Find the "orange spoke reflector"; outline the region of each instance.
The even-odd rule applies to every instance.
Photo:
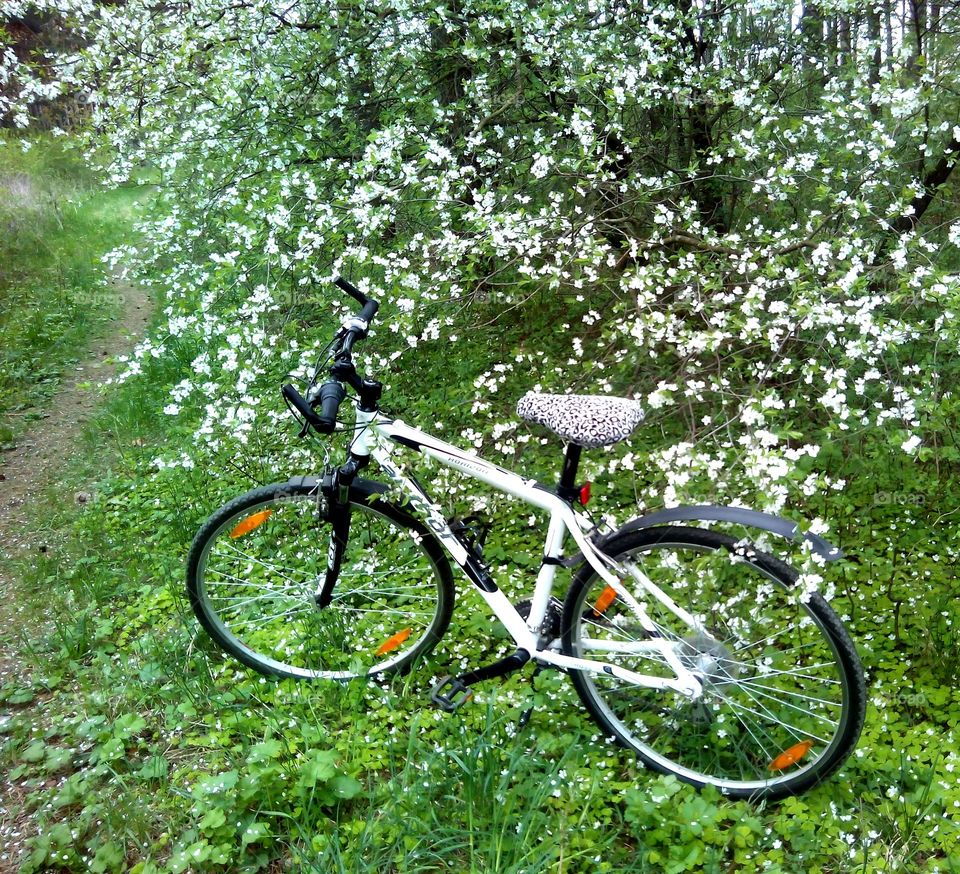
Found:
[[[776,771],[781,771],[796,763],[806,755],[814,745],[813,740],[807,739],[796,744],[787,749],[774,758],[768,765],[769,770]]]
[[[595,603],[593,611],[596,616],[600,616],[606,611],[616,598],[617,594],[613,586],[607,585]]]
[[[248,517],[235,526],[231,531],[229,535],[231,539],[236,539],[248,533],[263,524],[274,512],[270,509],[266,509]]]
[[[408,639],[411,633],[411,628],[405,628],[388,638],[376,651],[375,655],[379,656],[384,655],[399,647],[404,642]]]

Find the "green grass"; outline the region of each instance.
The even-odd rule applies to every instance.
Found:
[[[215,477],[206,469],[150,471],[156,454],[177,452],[189,436],[186,426],[156,413],[186,362],[167,359],[150,364],[149,378],[122,384],[90,430],[89,440],[114,448],[114,467],[105,477],[91,460],[79,459],[61,490],[90,489],[88,504],[50,508],[44,523],[69,535],[65,550],[23,568],[23,597],[53,623],[53,634],[30,644],[30,660],[38,666],[31,689],[4,688],[0,693],[13,707],[0,735],[0,765],[27,781],[41,832],[26,870],[160,871],[473,872],[736,872],[959,871],[960,834],[948,815],[959,795],[950,730],[959,714],[951,688],[957,660],[949,629],[957,610],[946,600],[953,581],[949,564],[932,558],[955,549],[956,535],[932,533],[940,502],[960,499],[956,484],[930,500],[913,529],[887,544],[900,507],[857,495],[824,498],[823,515],[843,520],[844,501],[857,500],[868,509],[838,526],[853,559],[836,570],[837,608],[846,614],[871,677],[872,697],[860,750],[827,785],[773,807],[731,801],[643,771],[627,753],[603,743],[563,676],[547,673],[532,687],[526,674],[482,686],[473,704],[454,715],[440,714],[427,703],[432,678],[464,664],[485,663],[506,643],[501,636],[483,649],[471,641],[491,630],[484,607],[461,583],[452,629],[428,664],[387,684],[303,684],[267,681],[220,656],[199,631],[182,598],[185,551],[204,516],[246,483],[229,474],[229,458]],[[535,548],[519,518],[490,535],[501,581],[520,580],[528,568],[512,565]],[[873,462],[870,488],[888,492],[917,487],[915,468]],[[898,550],[908,550],[915,569],[929,567],[927,591],[910,591],[910,576],[897,576]],[[898,637],[892,633],[892,599],[905,601]],[[517,731],[517,719],[530,703],[537,705],[528,728]],[[539,464],[549,472],[555,454],[544,449]]]
[[[67,368],[78,360],[89,337],[120,310],[117,299],[105,281],[102,256],[128,237],[143,189],[135,186],[103,191],[79,150],[61,139],[31,139],[29,151],[23,151],[21,140],[0,135],[0,446],[9,442],[54,391]]]

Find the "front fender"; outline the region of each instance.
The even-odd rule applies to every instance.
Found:
[[[720,521],[765,530],[789,540],[808,542],[813,550],[827,561],[837,561],[843,557],[843,551],[818,535],[810,532],[802,532],[798,523],[778,516],[744,508],[712,505],[699,505],[668,508],[635,519],[620,528],[615,534],[620,534],[653,526],[681,521]]]
[[[351,485],[350,490],[351,499],[360,500],[366,503],[370,503],[374,500],[390,492],[390,487],[382,482],[357,477]],[[313,475],[291,477],[286,485],[294,488],[303,489],[315,492],[320,490],[322,477]]]

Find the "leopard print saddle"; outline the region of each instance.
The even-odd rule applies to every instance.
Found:
[[[616,443],[626,438],[643,419],[644,411],[640,404],[633,400],[616,397],[588,395],[558,395],[529,392],[518,401],[517,412],[521,418],[547,427],[566,441],[587,448],[595,448]]]

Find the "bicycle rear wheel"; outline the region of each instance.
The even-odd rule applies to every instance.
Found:
[[[608,674],[570,673],[583,704],[606,733],[635,752],[651,768],[700,786],[712,784],[731,797],[776,798],[803,792],[833,773],[853,750],[863,723],[866,696],[863,672],[853,645],[838,617],[818,593],[803,601],[795,590],[796,571],[769,555],[745,549],[733,538],[713,531],[681,527],[648,528],[611,537],[603,551],[624,566],[631,563],[701,624],[692,629],[653,597],[644,595],[626,572],[621,578],[647,609],[658,630],[655,636],[644,631],[632,610],[586,565],[574,579],[564,607],[562,645],[566,654],[610,663],[650,676],[674,677],[661,652],[648,645],[654,636],[666,639],[683,664],[701,680],[704,693],[694,702],[677,693],[633,685]]]
[[[379,497],[370,483],[351,490],[352,520],[349,540],[332,602],[322,610],[315,607],[314,594],[326,571],[331,526],[322,513],[314,487],[277,484],[256,489],[238,497],[213,514],[196,535],[188,559],[187,588],[192,608],[201,624],[219,646],[250,667],[267,676],[342,679],[406,670],[434,647],[447,629],[454,603],[452,574],[439,543],[419,521]]]

